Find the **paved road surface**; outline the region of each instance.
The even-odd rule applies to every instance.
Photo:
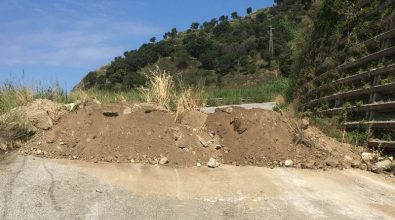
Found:
[[[9,155],[5,160],[0,160],[0,219],[131,219],[395,219],[395,179],[357,170],[331,171],[318,171],[278,168],[274,169],[251,167],[240,167],[224,166],[218,169],[196,168],[178,169],[128,164],[97,164],[73,161],[43,159],[26,156]]]
[[[276,104],[275,102],[270,102],[266,103],[253,103],[237,105],[228,105],[224,106],[208,107],[202,109],[203,112],[208,113],[214,113],[216,108],[222,108],[232,106],[237,106],[242,107],[246,109],[259,108],[268,110],[272,110],[273,108]]]

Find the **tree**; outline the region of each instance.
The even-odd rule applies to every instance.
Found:
[[[198,29],[200,24],[197,22],[195,22],[191,24],[191,29],[196,30]]]
[[[97,79],[97,73],[96,71],[92,71],[88,73],[83,80],[84,84],[84,87],[89,88],[91,88],[95,86],[97,82],[96,83]]]
[[[238,19],[239,17],[237,12],[236,11],[231,13],[231,18],[234,19]]]
[[[176,64],[177,68],[183,69],[187,67],[188,67],[189,59],[190,56],[188,52],[185,48],[181,48],[181,49],[176,50],[172,55],[174,63]]]
[[[228,21],[228,16],[223,15],[219,17],[219,21],[222,22],[220,23]]]
[[[247,14],[251,14],[252,12],[252,8],[250,7],[248,8],[247,8],[246,12],[247,10]]]
[[[229,23],[230,22],[222,22],[216,26],[213,30],[213,34],[218,37],[219,36],[223,34],[226,34],[231,32],[231,27]]]
[[[151,39],[150,37],[150,42],[153,43],[157,42],[156,41],[156,37],[152,37]]]
[[[199,60],[202,64],[202,67],[207,70],[214,70],[218,64],[218,60],[217,59],[220,54],[219,53],[219,48],[217,48],[213,47],[215,48],[210,48],[206,50],[199,56]]]
[[[188,35],[183,39],[183,43],[189,54],[196,58],[200,56],[206,49],[211,47],[212,46],[212,42],[206,32],[199,32],[199,34],[195,34],[193,33],[189,35]]]
[[[178,32],[176,28],[172,28],[171,33],[170,31],[170,36],[173,37],[175,37],[176,36]]]
[[[123,78],[123,85],[124,89],[130,89],[137,88],[143,86],[146,82],[146,78],[142,75],[135,72],[129,72],[125,74]]]

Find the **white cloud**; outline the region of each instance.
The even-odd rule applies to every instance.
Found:
[[[82,4],[78,7],[62,7],[55,4],[50,7],[57,13],[47,13],[49,8],[43,8],[39,5],[34,5],[34,12],[38,12],[40,16],[27,18],[21,17],[10,22],[0,22],[0,28],[3,29],[0,35],[0,65],[13,65],[34,64],[71,66],[76,67],[99,65],[107,62],[114,57],[123,54],[124,50],[132,49],[129,45],[125,45],[125,39],[135,40],[139,40],[153,36],[163,32],[160,28],[140,22],[127,20],[116,20],[115,16],[111,16],[98,13],[94,15],[86,16],[81,10]],[[97,10],[104,10],[102,5],[96,3]],[[18,3],[15,7],[24,7]],[[62,11],[62,15],[57,14]]]

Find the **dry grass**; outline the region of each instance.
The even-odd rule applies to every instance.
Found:
[[[154,69],[149,71],[146,75],[149,80],[147,87],[139,89],[144,101],[148,103],[154,103],[170,111],[171,109],[171,105],[174,95],[173,90],[174,92],[174,82],[170,74],[165,71],[162,71],[158,66]]]
[[[78,91],[74,91],[70,93],[71,99],[75,100],[79,100],[83,102],[91,101],[92,99],[90,94],[88,94],[88,92],[81,90],[76,90]]]
[[[184,112],[193,110],[197,110],[204,106],[206,102],[205,94],[202,87],[193,88],[189,87],[181,90],[181,92],[177,94],[172,76],[168,72],[160,70],[158,66],[155,69],[151,70],[146,74],[148,81],[147,87],[140,89],[140,93],[144,101],[148,103],[154,103],[163,108],[169,111],[175,110],[176,114],[176,122]]]
[[[26,104],[34,99],[33,91],[26,87],[16,88],[11,85],[7,84],[0,88],[0,114],[7,112],[16,107]]]
[[[198,110],[206,105],[206,98],[204,94],[204,91],[202,87],[193,89],[194,88],[188,88],[183,90],[179,95],[177,100],[176,117],[176,121],[178,121],[180,117],[184,112],[194,110]]]

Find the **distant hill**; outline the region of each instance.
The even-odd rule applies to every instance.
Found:
[[[192,23],[190,29],[179,33],[175,28],[164,34],[164,39],[157,42],[155,38],[151,38],[149,43],[143,44],[139,49],[124,52],[123,56],[116,57],[110,64],[88,73],[76,88],[89,89],[94,88],[98,89],[121,90],[131,89],[144,85],[146,80],[143,73],[148,69],[156,65],[174,75],[176,79],[186,84],[195,84],[203,81],[207,86],[238,85],[249,85],[260,80],[264,80],[272,75],[279,75],[287,76],[291,73],[292,54],[290,41],[294,38],[293,34],[298,30],[301,19],[311,5],[311,1],[301,0],[277,0],[275,6],[254,11],[250,8],[246,9],[248,15],[242,18],[235,12],[201,23]],[[273,56],[269,48],[270,41],[270,27],[273,27]]]

